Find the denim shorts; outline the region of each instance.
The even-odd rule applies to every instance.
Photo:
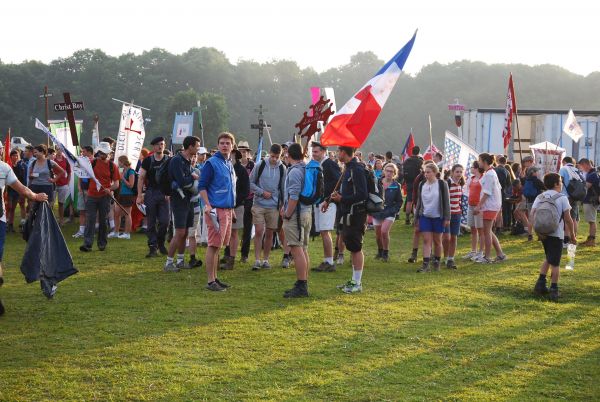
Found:
[[[451,217],[449,226],[444,227],[444,233],[448,233],[452,235],[456,236],[459,234],[460,230],[460,226],[462,215],[460,214],[452,214]]]

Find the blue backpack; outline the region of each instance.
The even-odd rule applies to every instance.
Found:
[[[303,187],[299,197],[300,202],[305,205],[313,205],[318,204],[323,200],[324,190],[324,181],[322,169],[320,163],[312,159],[305,167],[305,178]]]

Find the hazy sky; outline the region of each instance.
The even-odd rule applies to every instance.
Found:
[[[38,0],[2,1],[0,5],[0,59],[5,63],[16,63],[32,59],[47,62],[60,57],[67,57],[77,50],[85,48],[100,48],[112,56],[130,52],[138,53],[158,46],[178,55],[192,47],[212,46],[224,52],[233,63],[241,59],[251,59],[262,62],[277,59],[293,59],[303,67],[311,66],[319,71],[347,63],[351,55],[359,51],[371,50],[386,62],[411,36],[415,29],[419,29],[415,45],[405,67],[406,72],[416,73],[425,65],[435,61],[445,63],[465,59],[494,63],[555,64],[582,75],[600,70],[600,30],[597,23],[600,13],[600,0],[547,1],[505,0],[498,1],[472,0],[455,1],[403,0],[377,1],[356,0],[336,1],[255,0],[241,1],[197,1],[82,0],[78,2]]]

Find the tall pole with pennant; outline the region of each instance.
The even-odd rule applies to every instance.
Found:
[[[268,111],[267,109],[264,109],[262,104],[260,104],[258,109],[254,109],[255,112],[258,113],[258,124],[251,124],[251,129],[258,130],[258,142],[256,155],[256,160],[259,161],[261,157],[262,148],[263,144],[263,134],[265,128],[271,128],[271,124],[266,124],[264,120],[264,113]]]

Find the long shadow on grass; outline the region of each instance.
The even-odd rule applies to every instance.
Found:
[[[514,334],[529,328],[534,317],[524,317],[521,313],[510,310],[499,316],[486,315],[479,320],[474,319],[471,325],[465,323],[466,313],[462,311],[449,314],[444,314],[424,320],[417,320],[398,323],[398,327],[391,330],[363,333],[342,338],[308,350],[299,351],[298,357],[263,363],[257,370],[249,370],[244,375],[246,379],[237,377],[232,381],[225,378],[217,378],[208,386],[216,392],[217,386],[235,390],[238,394],[231,394],[236,398],[251,398],[262,397],[279,399],[290,397],[300,397],[308,399],[323,398],[322,389],[327,387],[326,398],[368,398],[368,395],[356,395],[354,390],[366,384],[377,384],[381,376],[389,371],[390,367],[398,363],[398,359],[404,362],[407,358],[418,366],[421,357],[437,350],[441,353],[451,354],[455,346],[439,346],[435,344],[449,342],[467,347],[480,339],[488,340],[489,344],[495,344],[500,339],[511,339]],[[255,385],[253,394],[248,394],[246,389],[236,389],[236,384],[259,378],[261,382]],[[498,324],[508,319],[524,323],[506,328]],[[377,375],[371,375],[364,381],[367,374],[375,369],[379,370]],[[567,316],[578,310],[573,308],[561,315]],[[167,398],[178,398],[184,395],[169,394]],[[406,347],[398,348],[397,344],[404,344]],[[254,391],[263,388],[265,393]],[[371,397],[377,398],[376,394],[370,393]]]
[[[313,386],[301,386],[307,382],[306,378],[300,378],[289,388],[305,390],[299,394],[306,399],[321,398],[396,399],[454,399],[458,397],[452,390],[461,389],[470,390],[474,386],[462,387],[477,380],[482,386],[481,394],[473,396],[475,399],[491,397],[489,381],[513,368],[521,362],[506,358],[498,359],[498,356],[513,352],[518,343],[514,339],[514,334],[523,333],[526,338],[533,327],[539,330],[532,338],[541,343],[551,342],[569,333],[569,328],[552,335],[544,331],[545,323],[537,319],[536,315],[529,316],[507,313],[502,318],[509,318],[514,315],[514,320],[519,324],[505,328],[497,325],[501,319],[489,319],[484,321],[484,325],[469,329],[476,329],[476,333],[462,334],[463,329],[449,330],[440,337],[436,337],[437,327],[424,341],[420,348],[394,351],[393,334],[379,338],[382,344],[375,350],[366,350],[361,354],[362,358],[341,359],[342,367],[336,367],[328,371],[318,373],[319,381],[315,381]],[[556,316],[557,320],[573,319],[573,313],[577,312],[581,316],[585,316],[586,312],[570,309]],[[588,331],[581,331],[580,338],[587,339]],[[564,339],[560,346],[569,346],[569,340]],[[515,376],[505,375],[507,382],[519,376]],[[301,362],[296,362],[297,366],[303,367]],[[572,329],[579,329],[579,325]]]

